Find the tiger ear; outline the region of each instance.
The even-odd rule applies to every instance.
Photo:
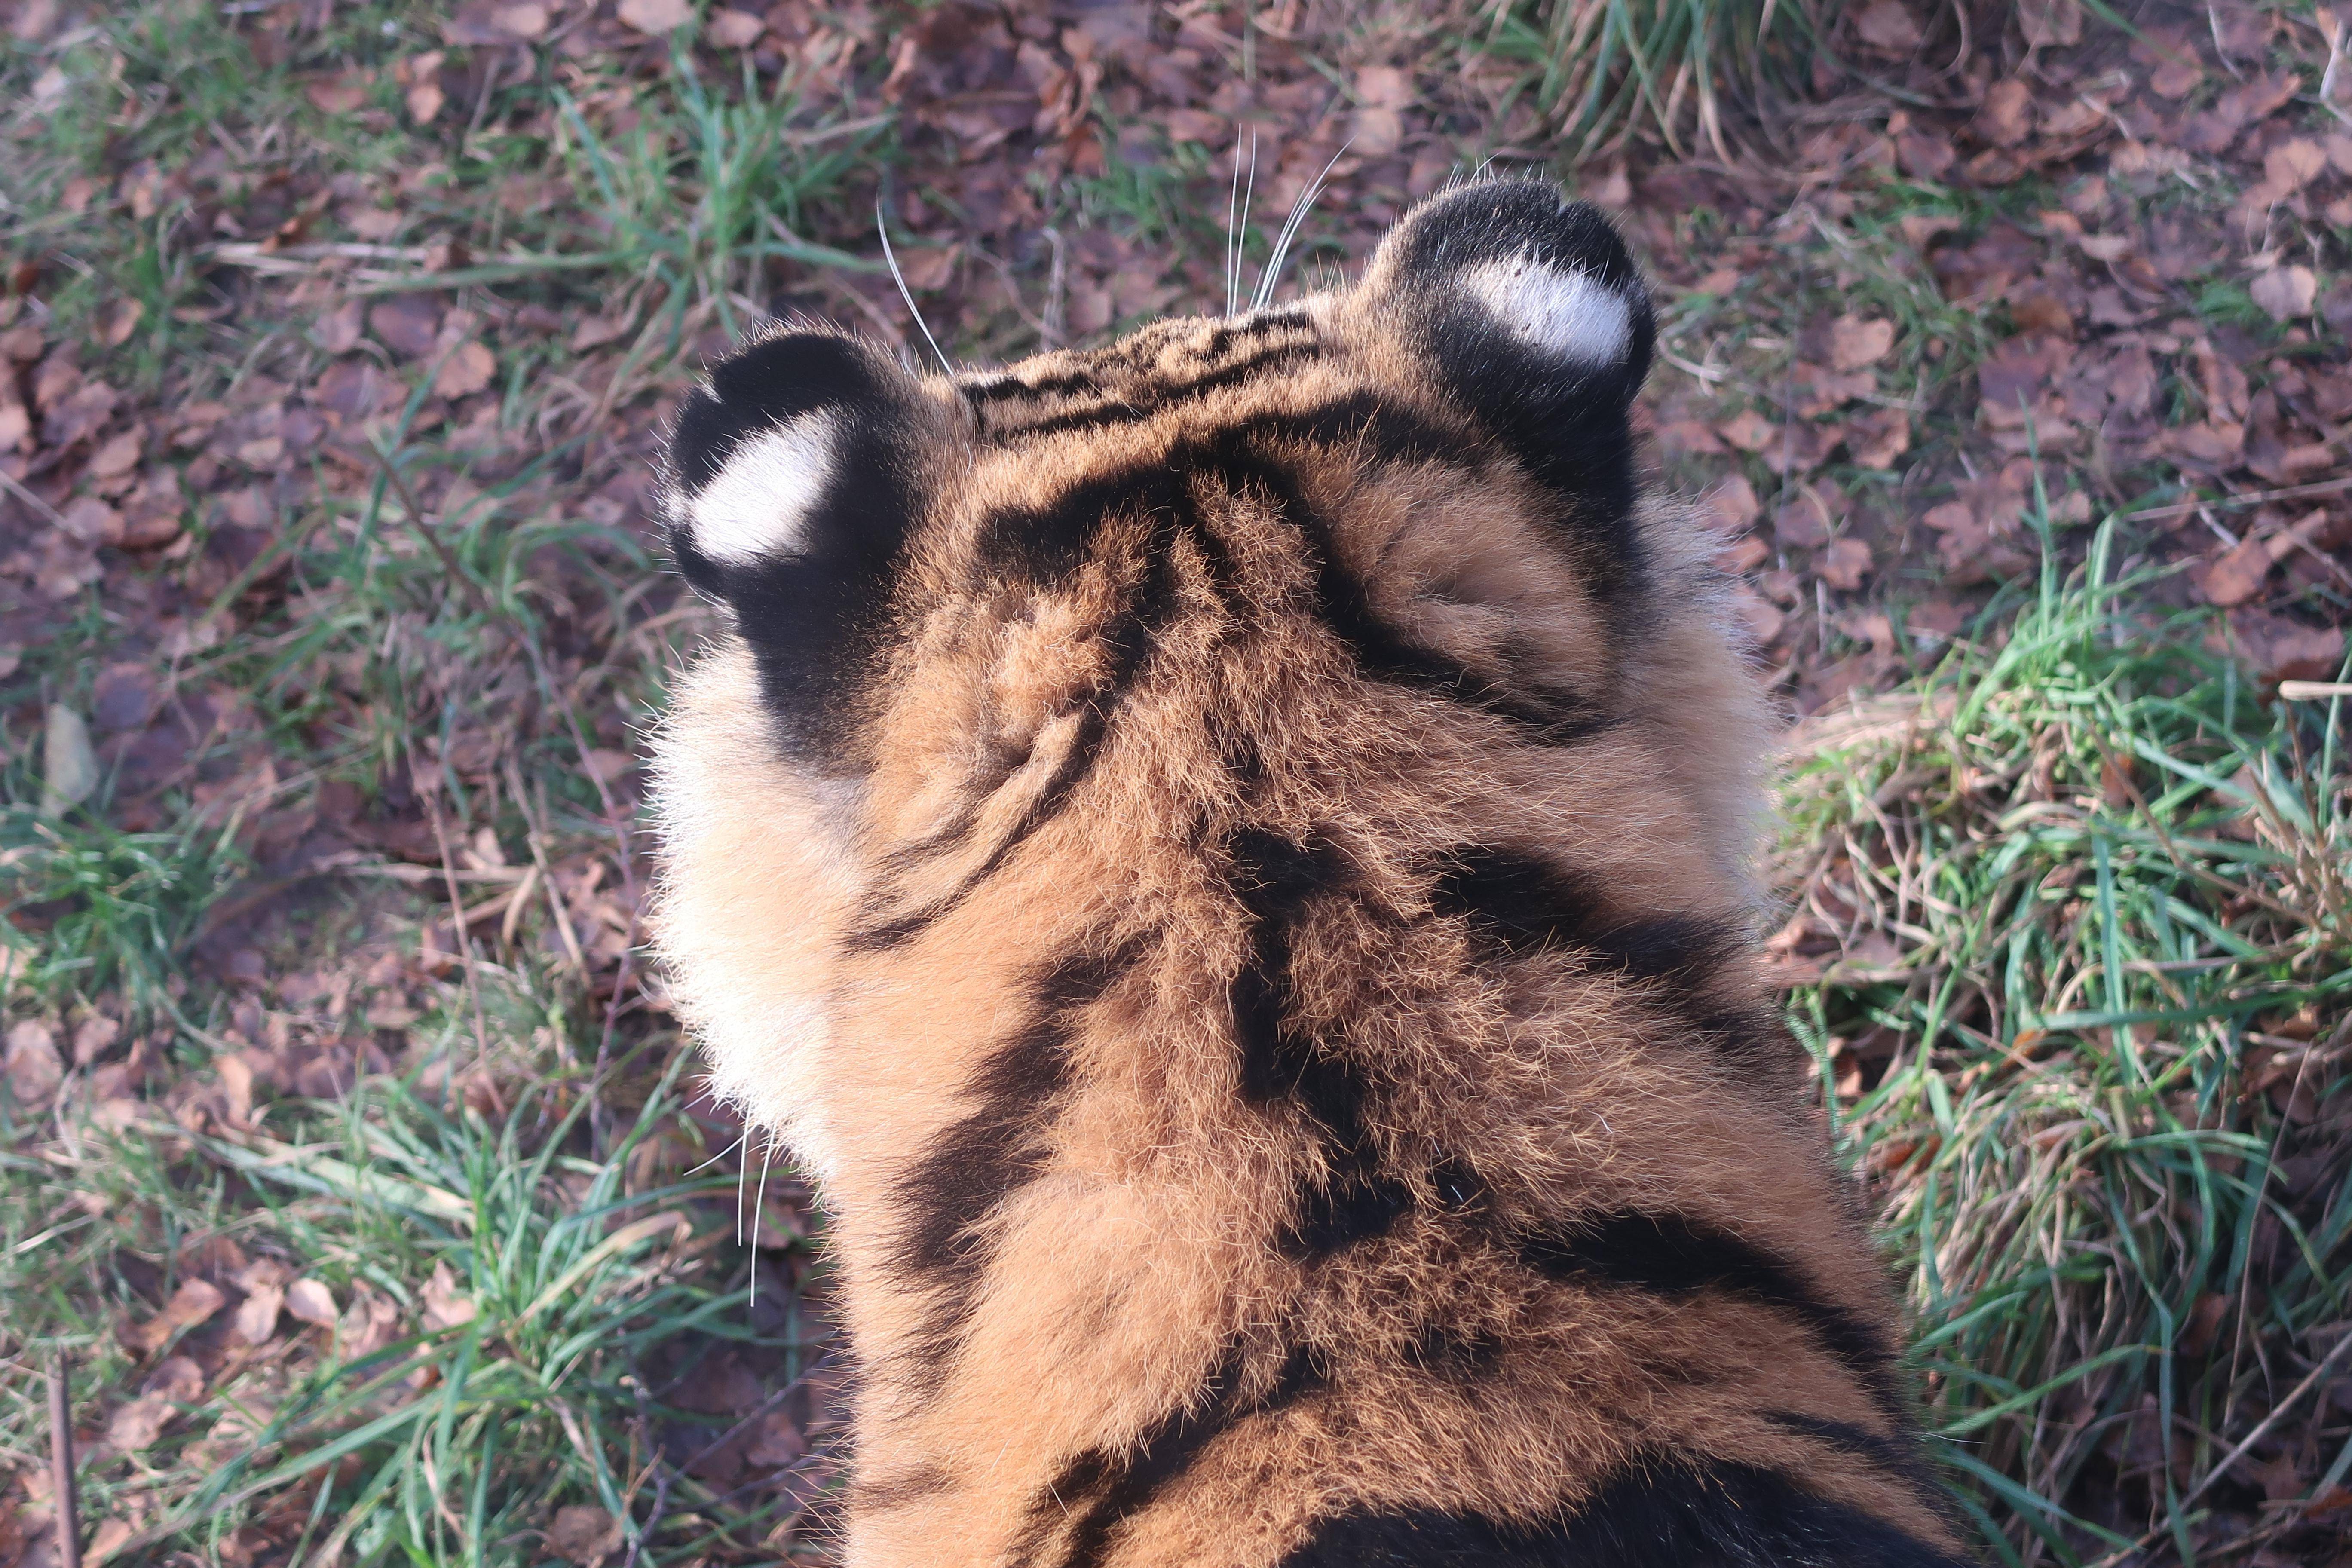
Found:
[[[871,668],[901,557],[941,440],[940,415],[914,375],[878,347],[831,331],[778,330],[757,338],[716,366],[682,405],[668,440],[662,494],[671,551],[685,576],[698,591],[725,605],[759,664],[770,705],[802,738],[837,738],[860,676]]]
[[[1408,214],[1381,243],[1357,292],[1371,319],[1404,333],[1449,385],[1548,479],[1580,489],[1583,459],[1600,448],[1627,447],[1626,413],[1650,366],[1655,323],[1647,289],[1629,252],[1609,220],[1589,204],[1568,202],[1548,184],[1492,179],[1433,196]]]

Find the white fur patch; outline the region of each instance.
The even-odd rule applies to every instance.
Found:
[[[833,473],[836,441],[834,416],[817,410],[736,445],[715,478],[692,496],[686,507],[693,543],[704,555],[738,567],[806,552],[809,542],[807,520]]]
[[[848,842],[856,809],[856,787],[811,774],[778,753],[761,708],[755,668],[743,644],[730,640],[681,679],[654,747],[654,804],[665,855],[652,934],[670,973],[675,1003],[706,1054],[712,1088],[753,1126],[775,1134],[820,1187],[833,1183],[841,1165],[838,1069],[829,1065],[836,940],[859,906],[866,879]]]
[[[1464,284],[1511,334],[1549,354],[1597,367],[1623,362],[1632,336],[1632,310],[1626,299],[1587,273],[1559,269],[1525,256],[1483,264],[1465,274]]]

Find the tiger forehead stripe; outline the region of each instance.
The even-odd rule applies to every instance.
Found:
[[[1300,366],[1317,355],[1319,341],[1305,315],[1296,313],[1276,319],[1221,324],[1191,335],[1171,335],[1150,356],[1097,356],[1086,366],[1031,380],[1007,375],[959,384],[958,390],[980,415],[990,436],[999,439],[1024,439],[1139,420],[1213,391],[1244,384],[1280,370]]]
[[[1639,269],[1605,216],[1538,184],[1480,179],[1414,208],[1352,283],[1294,306],[1160,322],[982,374],[919,375],[894,353],[825,327],[764,331],[680,402],[661,492],[678,567],[720,610],[706,662],[679,686],[654,773],[665,862],[656,930],[716,1089],[786,1141],[819,1187],[839,1311],[857,1354],[843,1552],[861,1568],[1691,1568],[1696,1563],[1962,1568],[1961,1531],[1919,1449],[1893,1300],[1831,1154],[1819,1089],[1760,970],[1754,846],[1771,715],[1742,655],[1707,530],[1651,485],[1633,423],[1657,325]]]

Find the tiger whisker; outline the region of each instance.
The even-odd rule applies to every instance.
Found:
[[[941,350],[915,301],[898,261],[888,236],[882,205],[877,200],[876,211],[877,230],[889,270],[909,312],[944,372],[953,374],[953,366]]]
[[[759,1232],[764,1201],[764,1191],[776,1141],[772,1134],[762,1139],[762,1155],[760,1179],[751,1211],[750,1247],[753,1256],[747,1308],[756,1305],[757,1274],[757,1253],[759,1242]]]
[[[747,1141],[749,1135],[748,1131],[733,1143],[723,1147],[708,1159],[684,1172],[684,1175],[693,1175],[716,1165]]]
[[[1262,309],[1270,304],[1288,252],[1333,168],[1352,144],[1351,139],[1343,144],[1296,201],[1290,214],[1278,236],[1253,300],[1253,309]]]
[[[1242,146],[1238,125],[1236,131],[1233,186],[1229,194],[1228,232],[1225,260],[1226,299],[1226,316],[1238,314],[1241,288],[1241,273],[1245,247],[1245,226],[1254,193],[1257,144],[1256,127],[1250,126],[1247,191],[1243,186]]]

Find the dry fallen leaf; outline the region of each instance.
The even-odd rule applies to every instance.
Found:
[[[1855,372],[1882,359],[1892,347],[1895,331],[1893,321],[1849,315],[1839,316],[1832,324],[1830,334],[1830,358],[1832,368],[1842,372]]]
[[[541,37],[547,33],[550,24],[549,9],[540,3],[499,5],[491,13],[491,24],[501,33],[517,39],[532,40]]]
[[[1818,549],[1828,542],[1830,520],[1822,502],[1808,489],[1801,492],[1776,512],[1773,531],[1776,542],[1784,548]]]
[[[339,116],[353,113],[366,103],[368,94],[366,79],[357,73],[346,72],[315,79],[306,84],[303,90],[310,101],[323,113]]]
[[[329,353],[342,354],[356,349],[362,338],[363,315],[359,300],[352,300],[320,316],[313,325],[310,333],[311,340]]]
[[[431,51],[402,62],[395,69],[396,79],[405,84],[404,100],[412,117],[420,126],[428,124],[438,117],[446,99],[438,82],[438,73],[446,57],[442,51]]]
[[[133,1453],[145,1449],[158,1439],[164,1426],[177,1413],[170,1402],[157,1395],[143,1395],[119,1407],[109,1420],[107,1444],[118,1453]]]
[[[126,1338],[145,1354],[152,1354],[181,1332],[208,1321],[226,1302],[226,1295],[215,1286],[203,1279],[184,1279],[171,1299],[155,1317],[128,1331]]]
[[[635,30],[651,35],[668,33],[693,18],[693,7],[687,0],[622,0],[615,12],[620,20]]]
[[[2322,680],[2333,679],[2341,668],[2346,646],[2346,631],[2340,626],[2308,626],[2286,615],[2252,608],[2232,609],[2227,620],[2230,645],[2268,683],[2292,679]]]
[[[303,1279],[295,1281],[286,1288],[284,1310],[299,1321],[323,1327],[333,1327],[339,1314],[328,1287],[316,1279]]]
[[[592,777],[609,785],[624,778],[637,766],[637,760],[634,753],[608,748],[594,748],[586,753],[583,761]]]
[[[441,364],[435,377],[434,389],[438,395],[452,401],[480,392],[489,384],[496,369],[496,362],[488,349],[478,342],[468,342],[457,348]]]
[[[1842,538],[1831,542],[1815,559],[1815,570],[1823,582],[1834,589],[1849,592],[1858,589],[1864,577],[1874,565],[1873,554],[1867,543],[1856,539]]]
[[[593,1568],[620,1547],[623,1533],[616,1521],[604,1509],[592,1505],[570,1505],[560,1510],[546,1534],[548,1551],[583,1568]]]
[[[94,479],[113,479],[129,472],[137,466],[142,457],[144,435],[141,429],[134,427],[113,436],[92,455],[89,470]]]
[[[100,772],[86,724],[79,713],[61,704],[52,704],[47,710],[44,742],[43,782],[39,815],[53,818],[89,797],[100,783]]]
[[[1753,410],[1749,409],[1717,426],[1717,432],[1725,441],[1740,449],[1752,453],[1762,452],[1780,437],[1780,429]]]
[[[1921,44],[1923,34],[1916,19],[1900,0],[1874,0],[1854,17],[1854,31],[1864,43],[1881,55],[1898,58],[1909,57]]]
[[[471,1321],[477,1314],[477,1308],[471,1300],[458,1292],[454,1274],[446,1261],[436,1264],[421,1294],[425,1324],[434,1329],[452,1328]]]
[[[282,1287],[273,1283],[261,1283],[252,1287],[237,1309],[233,1321],[234,1332],[246,1343],[256,1345],[267,1343],[276,1331],[277,1323],[285,1301],[285,1292]]]
[[[2264,185],[2282,197],[2302,189],[2328,167],[2329,154],[2319,143],[2307,138],[2294,138],[2270,148],[2264,154]]]
[[[134,299],[125,299],[118,301],[101,315],[99,331],[100,340],[110,347],[118,347],[128,341],[143,317],[145,309],[143,301]]]
[[[2221,607],[2242,604],[2261,593],[2274,561],[2262,540],[2248,539],[2212,561],[2204,573],[2200,585],[2204,600]]]
[[[392,1342],[400,1328],[400,1314],[396,1304],[361,1287],[338,1324],[338,1352],[346,1362],[363,1359]]]
[[[713,44],[722,47],[745,48],[757,42],[766,30],[766,23],[760,15],[731,8],[722,8],[712,13],[707,24],[708,35]]]
[[[2012,148],[2024,142],[2030,132],[2032,115],[2032,100],[2030,88],[2020,79],[2011,78],[1995,82],[1987,89],[1981,110],[1970,127],[1980,139],[1995,147]]]
[[[2252,300],[2276,321],[2284,322],[2309,312],[2317,292],[2316,276],[2310,268],[2297,265],[2274,268],[2255,276],[2247,287]]]
[[[136,1532],[131,1521],[118,1516],[110,1516],[99,1523],[82,1554],[82,1562],[90,1568],[110,1559],[134,1537]]]
[[[1760,510],[1759,501],[1748,479],[1742,475],[1734,475],[1708,492],[1700,503],[1704,516],[1718,531],[1727,534],[1738,532],[1752,523]]]
[[[1885,408],[1864,412],[1848,422],[1846,431],[1847,448],[1854,465],[1865,468],[1886,471],[1909,447],[1911,432],[1909,416],[1904,409]]]
[[[198,1363],[189,1356],[174,1355],[162,1362],[144,1382],[142,1393],[157,1395],[178,1405],[192,1405],[202,1396],[205,1384],[204,1373]]]
[[[393,296],[372,307],[367,313],[368,329],[397,357],[404,360],[421,359],[431,353],[437,340],[441,320],[440,308],[427,296],[412,294]]]
[[[26,1019],[10,1027],[6,1038],[5,1073],[11,1093],[21,1109],[46,1108],[62,1082],[64,1067],[52,1028],[39,1019]]]

